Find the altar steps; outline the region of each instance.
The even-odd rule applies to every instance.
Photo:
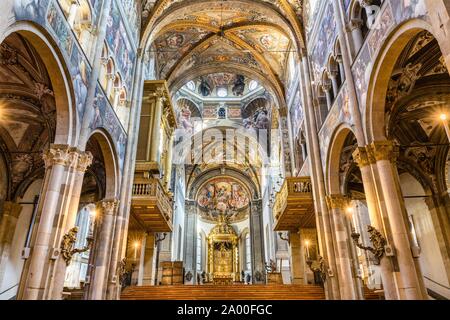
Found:
[[[185,285],[163,286],[136,286],[125,288],[121,296],[121,300],[325,300],[325,294],[323,288],[317,286],[295,285],[241,285],[237,284],[233,285],[216,286],[210,285],[193,286]]]

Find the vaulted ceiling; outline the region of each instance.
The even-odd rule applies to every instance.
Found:
[[[215,72],[232,72],[257,79],[282,100],[285,91],[284,82],[286,74],[286,62],[290,51],[298,52],[304,45],[301,17],[302,13],[302,0],[178,0],[143,0],[143,46],[153,52],[157,61],[157,77],[168,80],[169,87],[175,91],[187,82],[199,76]]]

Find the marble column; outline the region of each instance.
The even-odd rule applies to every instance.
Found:
[[[264,239],[262,209],[262,200],[254,200],[251,202],[250,213],[250,234],[251,238],[252,258],[252,279],[253,283],[265,283],[265,266],[264,243]],[[257,279],[258,275],[261,275],[261,279]]]
[[[96,41],[93,50],[93,58],[91,62],[92,66],[93,66],[91,71],[85,104],[85,109],[81,123],[79,142],[80,149],[84,150],[92,131],[90,125],[95,113],[94,104],[96,97],[97,86],[101,68],[101,62],[105,40],[106,38],[107,23],[110,18],[111,6],[112,0],[104,0],[101,12],[98,20]]]
[[[335,230],[334,231],[336,237],[337,243],[338,255],[337,260],[339,260],[339,285],[341,293],[341,299],[348,300],[355,300],[357,297],[355,289],[355,284],[352,272],[352,266],[351,255],[349,251],[349,237],[345,222],[344,211],[348,203],[348,199],[341,195],[331,195],[326,198],[333,217]]]
[[[376,187],[374,183],[374,177],[371,168],[371,160],[368,152],[365,147],[358,147],[353,154],[353,158],[360,169],[363,183],[369,215],[372,226],[382,233],[389,243],[389,237],[386,236],[388,228],[385,223],[380,209],[379,209],[378,204],[380,200],[377,197]],[[399,299],[398,291],[397,291],[393,265],[391,259],[381,259],[380,264],[381,277],[385,299],[390,300],[395,300]]]
[[[56,245],[60,244],[64,235],[75,226],[79,208],[79,201],[83,183],[84,175],[88,167],[92,164],[93,157],[90,152],[84,152],[73,148],[70,151],[72,161],[68,169],[68,180],[67,184],[69,187],[67,191],[63,196],[63,202],[60,214],[58,220],[59,231],[56,235]],[[64,286],[65,276],[67,265],[63,258],[60,256],[55,262],[51,275],[50,288],[49,287],[47,298],[55,300],[63,299],[62,293]]]
[[[351,34],[353,42],[354,52],[355,56],[356,56],[362,46],[364,41],[362,31],[363,21],[358,19],[352,19],[347,25],[348,30],[352,33]]]
[[[163,89],[160,89],[153,93],[153,95],[155,98],[155,106],[153,114],[152,130],[151,132],[152,142],[150,148],[150,161],[155,162],[159,162],[159,150],[161,135],[160,128],[161,130],[161,119],[162,115],[163,105],[166,99]]]
[[[184,254],[184,267],[186,273],[191,272],[193,277],[191,282],[186,282],[186,284],[194,284],[196,280],[196,260],[197,252],[196,248],[197,234],[197,209],[195,201],[185,200],[185,209],[186,213],[185,222],[185,239],[184,243],[185,247]]]
[[[118,205],[118,200],[114,199],[110,200],[105,200],[100,202],[99,207],[102,211],[101,216],[101,222],[99,230],[98,239],[99,246],[98,246],[94,263],[95,270],[90,289],[91,289],[91,299],[96,300],[100,300],[105,298],[106,291],[107,275],[111,250],[111,242],[112,238],[114,217],[116,213]]]
[[[320,146],[317,133],[317,127],[316,120],[313,109],[312,92],[308,57],[304,54],[302,58],[302,72],[299,73],[303,75],[302,82],[302,96],[304,99],[304,105],[306,133],[306,137],[308,142],[307,146],[309,149],[309,165],[311,169],[311,175],[313,187],[313,193],[315,201],[316,222],[319,233],[319,242],[323,256],[329,270],[326,283],[325,283],[327,299],[339,299],[340,294],[337,279],[335,275],[336,269],[336,264],[328,210],[325,198],[326,197],[324,180],[324,176],[321,159]]]
[[[338,71],[336,70],[332,70],[328,72],[331,80],[334,97],[338,97],[337,96],[339,92],[339,86],[337,77],[338,75]]]
[[[66,145],[51,145],[49,149],[43,153],[43,158],[45,163],[46,171],[43,188],[41,194],[44,196],[40,202],[39,214],[40,213],[37,223],[37,229],[34,243],[26,272],[26,281],[22,299],[27,300],[35,300],[42,299],[46,284],[45,273],[48,269],[49,260],[58,256],[59,249],[53,247],[52,238],[54,227],[55,217],[59,214],[60,206],[62,184],[65,182],[66,170],[70,160],[70,148]]]
[[[403,196],[399,187],[399,183],[395,179],[394,168],[392,162],[395,159],[393,143],[389,141],[374,142],[370,146],[370,150],[375,158],[383,194],[386,206],[393,237],[396,255],[400,271],[400,280],[398,284],[398,289],[401,300],[415,300],[424,298],[421,293],[421,286],[419,282],[411,249],[409,236],[404,217],[405,210]]]
[[[143,91],[143,51],[140,47],[137,51],[137,57],[134,69],[133,89],[129,122],[128,125],[128,135],[126,152],[123,172],[127,173],[123,175],[120,189],[120,198],[118,212],[114,223],[115,229],[112,244],[111,258],[108,275],[108,287],[106,299],[119,299],[120,291],[120,285],[117,272],[120,261],[125,257],[127,248],[128,226],[130,211],[134,175],[129,173],[133,173],[135,170],[136,154],[141,111]]]
[[[155,233],[147,233],[145,241],[145,248],[143,254],[144,261],[143,262],[143,274],[142,285],[147,286],[154,285],[154,280],[155,272],[154,268],[155,256]]]
[[[305,284],[304,258],[302,254],[302,248],[301,237],[299,232],[291,232],[289,236],[290,243],[290,249],[291,271],[292,284]]]
[[[332,86],[331,81],[328,81],[323,84],[322,83],[322,88],[324,92],[326,97],[327,105],[328,110],[330,110],[332,108],[333,104],[333,100],[331,92],[332,88]]]
[[[15,231],[18,219],[22,209],[22,205],[9,201],[3,202],[2,214],[0,222],[0,284],[2,283],[4,275],[6,263],[9,259],[10,253],[10,248],[12,244]]]

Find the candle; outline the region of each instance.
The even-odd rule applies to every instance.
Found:
[[[140,244],[136,241],[134,244],[134,260],[137,260],[137,249],[139,245]]]
[[[307,241],[309,240],[305,241],[306,249],[307,258],[309,259],[310,258],[309,247],[309,241]]]

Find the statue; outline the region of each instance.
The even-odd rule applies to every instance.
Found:
[[[269,263],[267,263],[265,264],[265,268],[267,273],[273,273],[277,271],[277,268],[276,261],[275,261],[271,259],[270,259]]]
[[[206,97],[210,95],[212,90],[210,85],[209,84],[206,79],[202,78],[201,81],[201,83],[199,87],[200,92],[202,95],[202,96]]]
[[[77,253],[81,253],[85,252],[89,250],[92,243],[92,239],[88,237],[88,245],[85,247],[81,249],[73,248],[75,244],[77,239],[78,227],[74,227],[68,231],[68,233],[63,236],[60,247],[62,257],[66,263],[67,266],[70,265],[73,255]]]
[[[243,75],[237,75],[234,85],[232,89],[234,95],[237,96],[242,96],[244,92],[245,88],[245,79]]]

